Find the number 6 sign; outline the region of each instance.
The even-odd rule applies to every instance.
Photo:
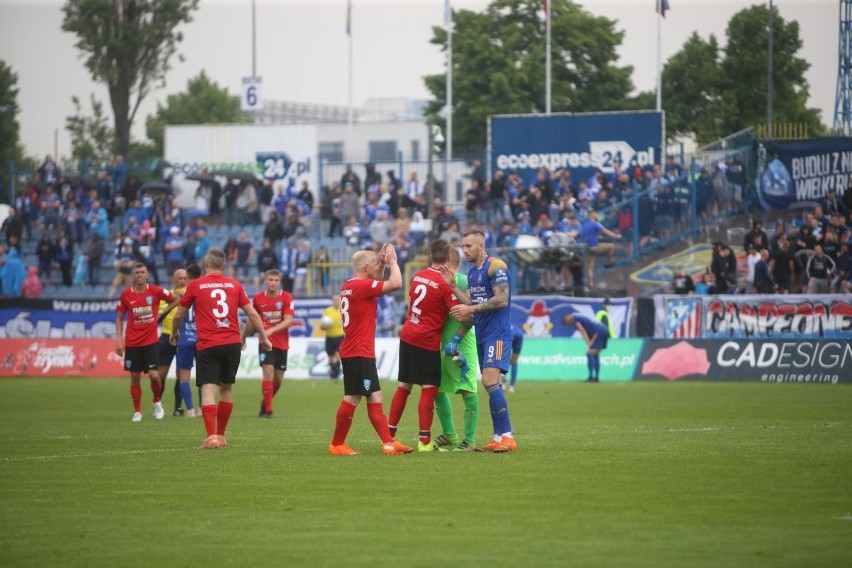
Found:
[[[242,77],[241,105],[241,111],[253,111],[262,109],[262,78],[257,75],[252,77]]]

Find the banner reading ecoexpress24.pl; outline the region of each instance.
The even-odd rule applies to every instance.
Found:
[[[613,165],[617,162],[626,170],[660,163],[664,113],[653,111],[582,114],[522,115],[497,115],[489,118],[489,150],[491,173],[499,169],[505,171],[515,170],[528,183],[535,179],[536,170],[544,166],[553,171],[564,168],[570,169],[573,181],[590,178],[599,167],[605,174],[613,173]]]

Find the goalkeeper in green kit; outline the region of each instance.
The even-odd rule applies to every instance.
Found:
[[[470,451],[474,450],[479,410],[477,387],[479,369],[476,340],[471,321],[467,323],[462,323],[449,316],[442,332],[442,347],[443,351],[441,383],[435,402],[435,409],[444,432],[434,440],[438,447],[451,447],[455,451]],[[462,440],[455,429],[450,394],[461,394],[464,404],[464,437]],[[454,272],[457,285],[462,290],[466,290],[468,285],[466,275],[457,272],[460,262],[460,255],[454,247],[450,252],[448,268]]]

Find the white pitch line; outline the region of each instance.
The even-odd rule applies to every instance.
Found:
[[[181,452],[190,451],[190,448],[175,448],[171,449],[137,450],[110,451],[86,454],[60,454],[36,456],[18,457],[6,457],[0,458],[0,461],[6,462],[25,461],[46,461],[55,459],[70,458],[90,458],[95,457],[118,456],[140,455],[154,453],[158,453]]]
[[[718,429],[715,427],[707,427],[703,428],[683,429],[668,429],[667,432],[700,432],[715,431]]]

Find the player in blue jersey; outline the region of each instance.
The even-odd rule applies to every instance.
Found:
[[[515,384],[517,379],[518,369],[518,361],[522,348],[524,336],[523,329],[512,324],[512,333],[510,365],[511,370],[508,390],[512,394],[515,390]],[[505,390],[506,384],[506,378],[505,373],[501,375],[501,384]]]
[[[515,451],[517,447],[511,425],[508,406],[500,381],[500,375],[510,368],[512,334],[510,316],[510,276],[506,263],[499,259],[488,255],[485,249],[485,234],[479,228],[466,232],[463,238],[463,250],[465,258],[474,264],[468,274],[468,288],[466,292],[459,288],[452,272],[444,265],[441,270],[445,280],[462,303],[451,308],[451,315],[461,321],[473,314],[479,363],[482,375],[482,384],[488,394],[494,431],[493,440],[486,445],[475,450],[502,453]]]
[[[180,323],[176,354],[176,366],[181,395],[186,407],[186,416],[192,418],[196,416],[193,401],[190,375],[196,356],[196,345],[198,337],[195,315],[195,306],[188,308],[186,315]],[[187,284],[201,276],[201,269],[196,263],[186,267]]]
[[[599,356],[601,351],[605,349],[610,335],[608,327],[602,323],[598,322],[591,318],[574,313],[563,316],[563,323],[567,326],[574,326],[580,333],[587,344],[587,356],[589,375],[587,382],[599,382],[600,362]]]

